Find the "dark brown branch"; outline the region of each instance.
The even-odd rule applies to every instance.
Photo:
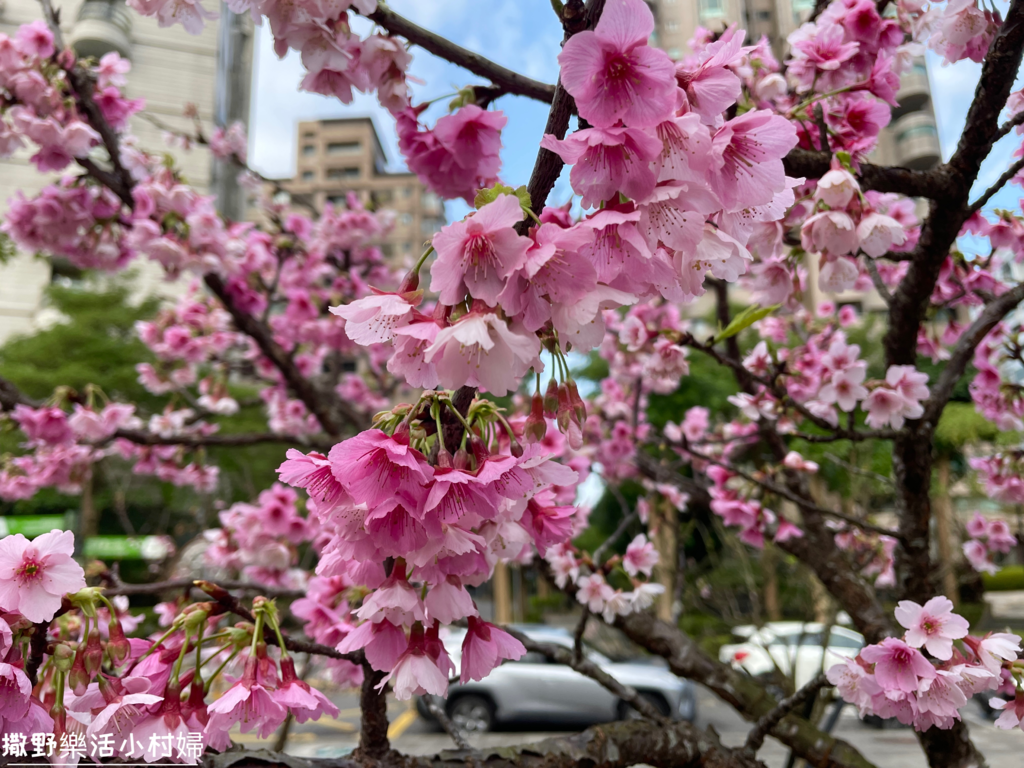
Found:
[[[377,689],[385,677],[384,673],[373,669],[367,661],[362,664],[364,676],[360,696],[361,720],[361,730],[359,746],[353,756],[375,762],[382,759],[391,751],[388,736],[387,698],[384,688]]]
[[[464,750],[471,750],[472,746],[466,739],[465,735],[461,731],[449,717],[445,709],[444,700],[437,696],[431,695],[426,695],[423,699],[428,709],[444,730],[452,739],[458,748]]]
[[[930,398],[924,403],[924,414],[921,420],[935,426],[954,389],[973,357],[975,349],[995,326],[1024,299],[1024,284],[1019,284],[986,305],[985,309],[961,336],[950,358],[946,363],[938,379],[931,389]]]
[[[744,747],[754,755],[762,747],[765,738],[778,724],[783,718],[816,694],[823,687],[829,683],[824,673],[817,676],[790,696],[781,700],[770,712],[759,718],[753,730],[749,733]]]
[[[172,591],[195,587],[195,579],[176,579],[145,584],[133,584],[117,583],[112,587],[103,590],[105,596],[131,596],[157,594],[168,591]],[[231,581],[218,581],[217,586],[227,590],[233,590],[257,594],[272,598],[296,599],[305,597],[307,593],[302,590],[276,588],[247,582]]]
[[[555,87],[532,79],[501,66],[476,53],[457,45],[449,40],[417,25],[392,11],[382,4],[378,4],[377,10],[367,17],[391,33],[405,38],[416,45],[441,58],[489,80],[501,89],[503,93],[525,96],[546,103],[551,103],[555,94]]]
[[[739,749],[723,746],[713,730],[703,731],[686,722],[663,724],[638,720],[600,725],[570,736],[560,736],[521,746],[484,749],[472,751],[454,750],[431,756],[411,756],[390,752],[372,763],[379,768],[464,768],[477,764],[493,768],[624,768],[639,764],[649,765],[653,768],[764,768],[764,764]],[[367,764],[353,757],[331,758],[305,758],[262,751],[229,751],[219,755],[207,755],[202,762],[203,768],[244,768],[258,765],[262,768],[366,768]]]
[[[560,645],[535,641],[513,629],[505,627],[505,630],[522,642],[528,651],[537,652],[558,663],[566,666],[596,681],[616,696],[629,704],[645,717],[657,723],[665,723],[666,719],[649,701],[641,697],[635,689],[621,683],[583,655],[578,658],[574,652]]]
[[[31,398],[27,397],[21,390],[10,381],[0,376],[0,410],[7,411],[12,411],[19,405],[25,405],[29,407],[39,407],[40,403]]]
[[[279,443],[293,445],[309,445],[308,439],[273,433],[250,433],[202,435],[192,434],[164,436],[141,430],[130,430],[120,429],[112,437],[121,438],[136,444],[145,446],[176,445],[193,448],[204,447],[238,447],[269,443]]]
[[[321,391],[314,383],[304,376],[292,358],[274,339],[268,327],[236,305],[220,276],[213,273],[207,273],[204,277],[205,284],[222,303],[231,316],[237,328],[255,341],[260,350],[280,372],[286,383],[314,416],[327,434],[333,437],[341,436],[345,421],[353,427],[365,426],[366,419],[347,402],[333,394]]]
[[[946,189],[936,184],[937,176],[936,171],[919,171],[898,167],[879,166],[868,163],[862,163],[856,175],[862,188],[883,192],[893,192],[916,197],[945,199]],[[790,151],[783,160],[786,173],[794,177],[819,178],[830,170],[830,153],[797,148]]]
[[[250,610],[243,605],[236,597],[220,586],[209,581],[197,580],[194,585],[210,596],[218,603],[229,611],[254,624],[255,618]],[[363,653],[359,651],[348,654],[342,654],[334,648],[318,643],[295,640],[285,636],[285,647],[291,652],[320,655],[339,660],[344,660],[356,663],[362,663],[364,659]],[[264,641],[269,645],[279,646],[276,635],[270,627],[264,627]]]
[[[1012,164],[999,178],[992,186],[988,188],[980,198],[969,206],[968,213],[972,214],[983,208],[996,193],[1001,189],[1015,176],[1024,168],[1024,158],[1021,158]]]

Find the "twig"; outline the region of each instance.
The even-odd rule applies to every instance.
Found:
[[[432,695],[425,695],[424,700],[428,709],[445,731],[452,739],[459,748],[465,750],[471,750],[472,746],[458,727],[448,716],[443,705],[439,703],[440,697]]]
[[[378,4],[377,9],[367,17],[393,34],[401,36],[418,46],[441,58],[489,80],[501,89],[503,93],[525,96],[548,104],[552,103],[556,91],[555,86],[539,82],[501,66],[438,35],[417,25],[393,12],[382,4]]]
[[[142,584],[134,584],[116,583],[114,587],[103,590],[106,596],[129,596],[155,594],[162,592],[197,587],[194,579],[185,578]],[[227,590],[233,590],[256,593],[271,598],[296,599],[306,597],[306,592],[302,590],[282,589],[253,583],[228,580],[218,582],[217,586]]]
[[[1012,164],[986,192],[976,201],[968,206],[967,213],[970,215],[978,211],[1008,182],[1024,168],[1024,158],[1021,158]]]
[[[581,615],[573,635],[573,655],[574,663],[579,663],[584,659],[583,648],[583,639],[588,621],[591,615],[591,613],[588,605],[584,605]]]
[[[828,681],[824,673],[817,676],[792,695],[782,700],[769,712],[759,719],[747,738],[744,749],[753,755],[760,749],[766,736],[772,731],[785,716],[817,693]]]
[[[835,455],[829,452],[824,452],[823,456],[833,463],[853,473],[876,480],[890,486],[894,485],[892,478],[864,469],[846,461]]]
[[[255,623],[255,617],[238,599],[222,587],[209,581],[197,580],[194,585],[209,595],[223,607],[251,623]],[[285,637],[285,647],[291,652],[320,655],[339,660],[344,660],[362,664],[365,658],[362,651],[346,654],[342,654],[334,648],[314,642],[300,641]],[[269,627],[264,627],[264,641],[269,645],[278,646],[276,635]]]
[[[636,510],[630,511],[625,499],[622,495],[621,491],[616,485],[608,485],[609,490],[618,500],[622,509],[626,514],[614,532],[593,551],[592,558],[595,564],[600,564],[603,555],[607,549],[615,543],[619,538],[639,516]]]
[[[577,661],[573,652],[560,645],[538,642],[509,627],[502,628],[521,642],[527,650],[539,653],[556,662],[565,665],[594,680],[618,697],[632,706],[643,716],[659,723],[665,723],[666,719],[649,701],[641,697],[635,689],[621,683],[585,657]]]
[[[866,268],[877,291],[887,306],[892,303],[892,295],[882,278],[878,270],[874,259],[865,255]]]

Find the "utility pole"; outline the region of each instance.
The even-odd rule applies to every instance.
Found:
[[[216,126],[226,128],[238,120],[248,126],[249,109],[252,71],[252,36],[245,16],[233,12],[222,1],[219,29],[214,120]],[[236,180],[241,168],[228,160],[213,158],[211,186],[218,210],[223,216],[236,221],[243,219],[245,212],[245,198]]]

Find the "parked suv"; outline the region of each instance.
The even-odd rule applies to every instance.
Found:
[[[520,659],[503,663],[481,681],[451,685],[445,707],[449,717],[464,732],[487,732],[500,723],[516,721],[540,721],[578,724],[604,722],[638,716],[635,710],[595,681],[538,653],[529,652]],[[641,661],[615,662],[588,646],[585,651],[587,658],[620,682],[633,687],[667,717],[691,721],[697,716],[694,683],[679,678],[663,667]],[[563,629],[537,625],[514,627],[535,641],[573,647],[572,635]],[[454,630],[443,642],[457,670],[460,666],[464,630]],[[417,699],[417,710],[426,719],[433,720],[425,701]]]

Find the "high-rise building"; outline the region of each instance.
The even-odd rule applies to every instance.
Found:
[[[755,42],[766,35],[777,57],[786,55],[786,38],[807,20],[815,5],[814,0],[646,0],[654,13],[656,24],[652,42],[665,50],[672,59],[679,59],[689,53],[688,44],[698,26],[718,32],[733,24],[747,31],[747,41]],[[880,134],[878,144],[870,158],[874,163],[923,170],[935,166],[941,159],[940,144],[931,99],[927,69],[923,58],[914,62],[911,70],[903,75],[896,99],[900,105],[892,110],[892,121]],[[841,303],[857,303],[864,309],[883,309],[886,305],[875,292],[864,294],[849,292],[832,298]],[[808,287],[813,293],[817,293],[817,263],[812,258],[807,265],[809,274]]]
[[[221,19],[233,20],[232,33],[231,62],[217,62],[226,38],[218,21],[210,21],[200,35],[189,34],[179,25],[161,29],[154,18],[143,17],[126,7],[124,0],[94,0],[58,2],[64,38],[82,56],[99,57],[114,50],[133,64],[125,90],[127,97],[145,99],[144,113],[174,131],[192,132],[193,122],[184,116],[186,105],[193,105],[208,136],[212,129],[219,109],[221,121],[240,119],[247,123],[251,73],[252,49],[251,21],[234,19],[222,8]],[[45,314],[39,314],[46,285],[70,271],[59,259],[52,262],[21,252],[0,269],[0,342],[16,333],[30,332]],[[168,149],[163,130],[142,114],[132,118],[131,129],[142,148],[158,153],[172,152],[185,177],[201,192],[212,192],[213,168],[209,151],[199,146],[187,151]],[[31,152],[23,149],[10,158],[0,159],[0,219],[17,191],[31,197],[58,175],[40,173],[28,162]],[[13,36],[19,26],[41,17],[38,0],[4,0],[0,6],[0,32]],[[140,259],[136,284],[139,295],[175,293],[180,287],[166,284],[160,266]]]
[[[347,193],[355,193],[368,208],[393,210],[396,214],[395,226],[380,245],[385,257],[400,263],[419,256],[425,244],[445,223],[444,207],[441,199],[425,187],[414,173],[388,171],[387,158],[371,118],[343,118],[298,123],[297,176],[280,184],[296,201],[302,199],[319,210],[327,202],[344,205]]]

